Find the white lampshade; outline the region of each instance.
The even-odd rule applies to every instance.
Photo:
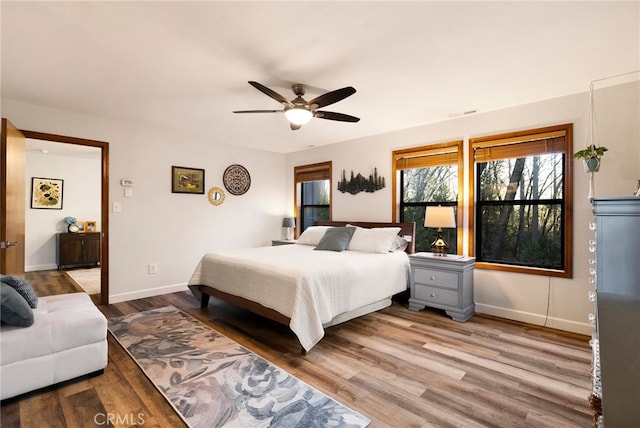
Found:
[[[296,107],[285,110],[285,115],[288,120],[295,125],[303,125],[307,123],[312,118],[313,114],[309,109],[301,107]]]
[[[425,220],[424,227],[435,228],[456,228],[454,207],[448,206],[449,207],[435,206],[426,207]]]

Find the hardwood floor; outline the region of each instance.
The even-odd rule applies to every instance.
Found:
[[[108,318],[172,304],[332,397],[371,418],[371,427],[593,427],[588,398],[590,391],[591,352],[587,337],[476,314],[468,323],[458,323],[435,311],[410,311],[402,304],[394,303],[391,307],[328,329],[324,339],[305,356],[300,355],[298,342],[288,328],[213,299],[208,308],[201,309],[197,300],[187,291],[99,307]],[[109,336],[109,363],[103,375],[69,382],[62,386],[26,395],[2,404],[1,427],[66,427],[106,425],[106,417],[116,426],[180,427],[184,424],[117,342]],[[37,273],[28,276],[39,295],[64,292],[75,287],[65,283],[65,275]]]

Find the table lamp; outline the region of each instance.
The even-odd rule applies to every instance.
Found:
[[[449,206],[445,207],[439,206],[431,206],[426,207],[424,227],[433,228],[437,228],[437,238],[431,245],[431,250],[435,255],[446,256],[449,250],[449,246],[442,236],[442,228],[456,228],[454,207]]]
[[[295,227],[295,218],[291,217],[285,217],[282,222],[282,226],[285,230],[285,236],[286,240],[292,240],[293,238],[293,230]]]

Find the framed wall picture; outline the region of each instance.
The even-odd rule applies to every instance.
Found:
[[[63,206],[63,180],[59,179],[32,177],[31,202],[31,208],[36,209],[56,209],[61,210]]]
[[[95,221],[86,221],[85,224],[85,232],[97,232],[97,228],[96,223]]]
[[[172,166],[172,187],[171,189],[172,193],[181,193],[204,194],[205,173],[204,169],[193,168],[176,166]]]

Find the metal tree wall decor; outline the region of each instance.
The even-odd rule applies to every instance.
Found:
[[[343,193],[349,193],[354,195],[362,191],[372,193],[385,187],[385,179],[377,174],[377,168],[374,168],[372,172],[367,179],[361,174],[354,175],[353,169],[349,180],[346,179],[346,171],[343,169],[341,178],[338,184],[338,190]]]

